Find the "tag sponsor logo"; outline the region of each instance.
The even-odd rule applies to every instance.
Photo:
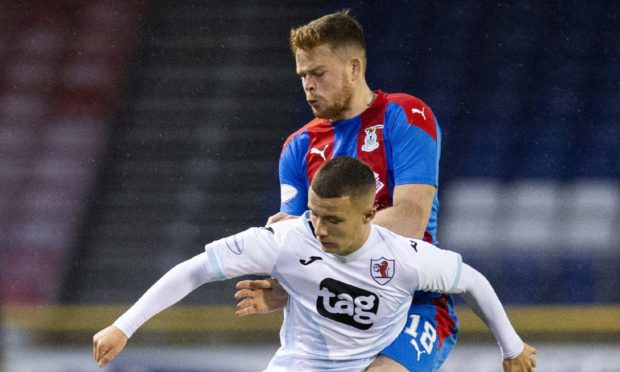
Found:
[[[323,316],[330,319],[353,327],[362,330],[368,330],[374,323],[379,305],[379,297],[375,294],[368,291],[331,278],[327,278],[320,282],[319,294],[316,305],[318,313]]]

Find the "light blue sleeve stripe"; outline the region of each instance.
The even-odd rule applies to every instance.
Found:
[[[205,249],[208,259],[207,265],[210,273],[211,271],[214,280],[223,280],[227,279],[223,272],[219,261],[216,255],[212,246],[207,246]]]
[[[451,293],[460,292],[458,285],[460,281],[461,272],[462,268],[462,259],[461,255],[457,253],[457,272],[453,283],[451,288],[449,289],[448,293]]]

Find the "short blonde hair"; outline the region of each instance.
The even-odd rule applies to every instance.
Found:
[[[291,29],[290,36],[290,48],[294,55],[298,49],[306,51],[310,50],[320,45],[327,44],[335,51],[351,47],[360,49],[363,53],[364,61],[366,57],[366,47],[363,30],[361,26],[349,13],[349,9],[345,9],[338,12],[326,15],[298,28]]]

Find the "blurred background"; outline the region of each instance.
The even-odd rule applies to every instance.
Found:
[[[346,6],[365,28],[368,47],[367,79],[372,89],[413,94],[431,106],[443,131],[439,194],[440,206],[438,237],[442,247],[455,250],[490,279],[520,334],[540,348],[540,371],[620,371],[620,1],[488,1],[218,1],[33,0],[0,2],[0,297],[2,304],[2,371],[96,371],[90,352],[91,335],[110,323],[172,266],[200,252],[206,242],[264,223],[279,207],[277,160],[285,138],[312,118],[294,70],[294,60],[288,48],[289,29]],[[234,318],[233,281],[207,285],[152,321],[134,337],[126,353],[105,371],[254,371],[263,369],[277,345],[280,314],[238,320]],[[465,306],[459,306],[462,339],[442,371],[498,371],[500,356],[491,336]]]

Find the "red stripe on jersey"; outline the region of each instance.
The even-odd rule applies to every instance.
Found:
[[[436,313],[435,320],[437,325],[436,327],[437,333],[439,337],[439,343],[438,348],[441,348],[443,343],[444,339],[450,336],[456,327],[456,323],[452,318],[448,310],[447,295],[443,295],[436,299],[432,300],[432,304],[436,307]]]
[[[384,120],[386,105],[385,94],[378,90],[376,99],[370,107],[361,114],[361,126],[357,140],[357,157],[369,165],[375,174],[376,179],[377,191],[375,199],[375,209],[380,210],[389,207],[392,203],[389,188],[387,163],[384,139]]]
[[[428,231],[424,231],[423,240],[429,243],[433,244],[433,237]]]
[[[334,132],[333,127],[329,121],[321,119],[313,119],[305,128],[307,131],[309,139],[309,147],[306,156],[306,169],[308,180],[312,180],[314,175],[323,164],[328,160],[332,158],[334,147]]]
[[[387,94],[387,100],[395,103],[401,106],[406,114],[408,123],[415,126],[419,127],[432,137],[435,141],[437,138],[437,132],[435,119],[434,115],[429,106],[425,104],[422,100],[410,95],[399,93],[395,94]]]

